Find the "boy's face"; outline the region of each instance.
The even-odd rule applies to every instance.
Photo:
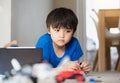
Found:
[[[48,30],[49,32],[48,33],[50,34],[54,44],[61,47],[66,45],[71,39],[71,38],[73,35],[73,29],[61,27],[59,28],[54,28],[51,26],[50,25],[50,30]]]

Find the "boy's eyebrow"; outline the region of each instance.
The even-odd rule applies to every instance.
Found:
[[[67,27],[65,28],[67,29],[71,29],[73,28]]]
[[[65,27],[68,29],[74,29],[68,25]]]
[[[54,25],[53,23],[52,27],[55,28],[60,29],[61,27],[67,29],[73,29],[73,28],[67,25],[66,26],[62,25]]]

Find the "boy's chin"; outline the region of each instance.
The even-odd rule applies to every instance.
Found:
[[[64,45],[66,44],[57,44],[57,46],[62,47],[66,46]]]

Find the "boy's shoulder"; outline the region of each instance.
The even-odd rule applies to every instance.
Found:
[[[49,42],[52,42],[50,35],[47,33],[41,36],[40,37],[37,43],[38,47],[39,46],[43,45],[42,46],[49,44],[51,43]]]
[[[79,44],[80,46],[80,44],[79,40],[75,37],[72,37],[70,41],[66,46],[70,48],[77,47]]]
[[[70,42],[77,43],[79,43],[79,41],[76,37],[72,37]]]
[[[47,33],[45,34],[44,34],[38,39],[43,40],[51,40],[51,38],[49,34]]]

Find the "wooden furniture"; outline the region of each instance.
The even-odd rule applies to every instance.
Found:
[[[115,69],[116,71],[120,71],[120,33],[116,34],[111,33],[109,32],[110,28],[118,28],[116,27],[120,28],[120,9],[101,9],[100,11],[99,9],[98,17],[98,21],[99,19],[97,29],[98,33],[99,45],[99,49],[97,53],[97,54],[93,67],[94,71],[95,69],[99,72],[103,72],[111,69],[111,60],[110,51],[110,47],[114,46],[115,48],[116,46],[119,55],[117,61]]]

